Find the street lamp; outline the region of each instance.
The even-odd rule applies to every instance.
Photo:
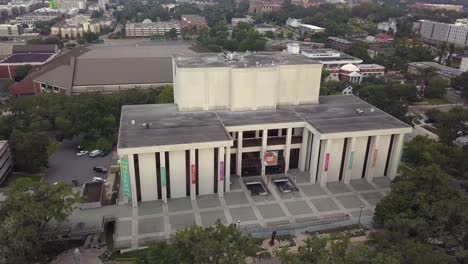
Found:
[[[364,207],[362,204],[360,207],[359,221],[359,225],[361,225],[361,221],[362,211]]]
[[[240,225],[241,221],[239,220],[238,219],[237,224],[238,230],[240,230]]]

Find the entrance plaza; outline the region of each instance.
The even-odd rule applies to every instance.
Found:
[[[135,248],[144,246],[150,241],[157,241],[164,240],[177,231],[191,225],[210,226],[218,219],[223,223],[227,224],[240,222],[241,228],[247,230],[290,229],[296,225],[303,225],[312,228],[319,227],[325,223],[345,223],[352,221],[357,224],[361,208],[363,205],[361,223],[370,223],[376,204],[389,191],[390,183],[388,177],[377,177],[370,183],[364,179],[351,180],[349,185],[339,182],[328,183],[322,187],[318,184],[311,184],[306,174],[296,170],[291,170],[291,178],[295,175],[298,191],[282,194],[272,182],[268,182],[269,196],[251,195],[242,180],[236,176],[231,177],[231,191],[220,197],[216,194],[198,196],[196,200],[192,200],[188,197],[171,199],[165,205],[161,200],[145,202],[140,202],[137,207],[130,207],[126,205],[118,206],[128,212],[125,216],[117,217],[114,238],[114,247],[119,248]]]

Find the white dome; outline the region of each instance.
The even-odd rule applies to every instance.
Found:
[[[153,22],[151,20],[147,18],[148,19],[145,19],[141,22],[144,24],[148,24]]]
[[[350,72],[358,72],[361,70],[358,67],[352,64],[347,64],[343,66],[339,69],[342,70]]]

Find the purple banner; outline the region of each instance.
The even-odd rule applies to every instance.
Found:
[[[224,161],[220,161],[220,181],[224,181],[225,176]]]

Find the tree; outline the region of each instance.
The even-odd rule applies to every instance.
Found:
[[[245,262],[246,257],[251,256],[255,256],[258,248],[253,238],[241,232],[237,227],[232,224],[225,226],[218,220],[214,226],[204,228],[199,226],[191,226],[183,230],[179,231],[169,239],[169,241],[151,245],[148,250],[148,253],[141,262],[146,264],[169,263],[193,264],[216,263],[223,263],[232,264]]]
[[[99,11],[95,10],[96,11],[93,11],[90,17],[91,19],[95,18],[99,18],[103,16],[103,11]]]
[[[320,88],[320,95],[337,95],[342,93],[343,87],[342,89],[342,84],[338,81],[327,81],[322,84]]]
[[[446,89],[448,86],[448,81],[442,78],[438,77],[431,77],[433,78],[429,79],[428,84],[425,89],[424,92],[425,97],[432,98],[442,98],[446,93]]]
[[[105,151],[111,151],[113,145],[111,141],[106,138],[102,137],[98,139],[96,143],[96,149],[97,149]]]
[[[25,78],[29,73],[32,69],[32,66],[28,64],[24,65],[21,65],[16,67],[15,71],[15,75],[14,79],[17,83],[18,82]]]
[[[73,192],[70,186],[63,183],[55,185],[50,185],[40,182],[35,182],[28,178],[20,178],[12,183],[9,187],[6,194],[6,200],[0,204],[0,263],[38,263],[44,261],[42,253],[45,247],[45,243],[52,238],[56,234],[58,229],[52,227],[52,225],[57,227],[66,220],[80,202],[79,193]]]
[[[272,39],[276,38],[275,37],[275,35],[273,31],[268,31],[264,33],[265,37]]]
[[[441,64],[443,59],[446,55],[448,47],[447,42],[443,42],[439,45],[438,54],[438,63]]]
[[[84,33],[83,34],[83,39],[85,39],[87,43],[94,43],[98,41],[99,40],[99,36],[96,33],[92,32],[86,32]]]
[[[452,87],[463,91],[462,95],[464,98],[468,98],[468,72],[463,72],[463,73],[456,77],[451,83]]]
[[[169,39],[177,39],[177,30],[175,28],[171,28],[168,32],[165,33],[165,36]]]
[[[157,97],[157,102],[162,104],[165,103],[174,103],[174,98],[173,87],[171,86],[166,86],[162,91]]]
[[[375,222],[382,225],[389,231],[396,232],[408,237],[415,237],[422,242],[426,242],[432,239],[443,241],[447,243],[452,239],[462,241],[468,238],[466,234],[459,232],[459,227],[463,229],[463,213],[465,209],[465,202],[459,192],[453,189],[449,184],[449,176],[445,173],[436,165],[418,168],[413,171],[406,171],[393,182],[391,193],[382,199],[377,205],[374,217]]]
[[[42,168],[47,166],[48,162],[47,149],[49,142],[48,138],[44,133],[36,132],[22,132],[15,130],[12,134],[10,139],[15,165],[19,170],[23,170],[29,172],[38,172]]]

